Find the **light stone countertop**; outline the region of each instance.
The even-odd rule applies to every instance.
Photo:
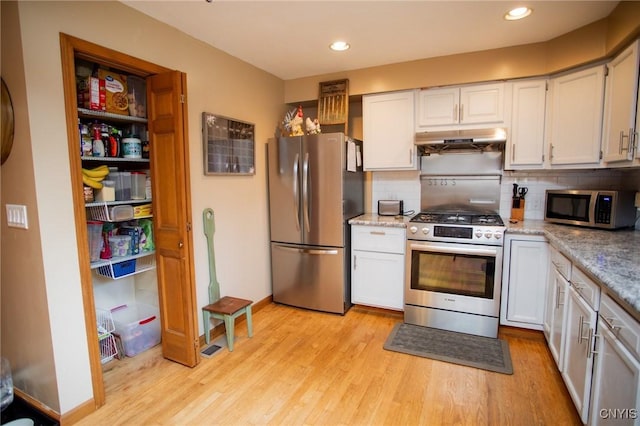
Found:
[[[535,221],[526,220],[515,224],[505,221],[508,234],[525,234],[544,235],[550,243],[588,275],[601,285],[602,289],[618,302],[633,316],[640,321],[640,231],[632,230],[602,230],[547,223],[539,220]]]
[[[410,221],[411,216],[381,216],[377,214],[373,213],[368,213],[356,217],[349,220],[348,224],[355,225],[375,226],[390,227],[395,227],[406,228],[406,224]]]
[[[508,234],[543,235],[555,247],[601,286],[603,290],[624,307],[636,320],[640,321],[640,231],[632,230],[602,230],[547,223],[541,220],[526,220],[511,224],[507,218],[503,218]],[[395,227],[406,227],[410,216],[381,216],[372,213],[362,215],[348,220],[351,225],[359,225]]]

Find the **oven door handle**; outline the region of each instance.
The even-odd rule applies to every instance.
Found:
[[[497,254],[497,249],[490,248],[486,248],[468,247],[462,248],[458,246],[454,247],[438,246],[434,246],[416,243],[410,243],[410,249],[419,251],[428,252],[440,253],[455,254],[470,255],[481,256],[489,256],[496,257],[498,253]]]

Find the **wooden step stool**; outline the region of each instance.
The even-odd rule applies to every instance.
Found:
[[[246,319],[248,332],[248,336],[252,337],[253,332],[252,321],[252,311],[251,309],[252,301],[233,297],[226,296],[221,298],[217,301],[202,308],[203,312],[204,331],[206,344],[210,343],[210,335],[209,330],[211,317],[224,321],[226,333],[226,337],[229,351],[233,351],[235,319],[242,314],[246,314]]]

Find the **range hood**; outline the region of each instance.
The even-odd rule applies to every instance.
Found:
[[[506,141],[506,130],[503,128],[485,128],[483,129],[472,129],[441,131],[429,131],[416,133],[415,138],[415,144],[424,151],[441,151],[447,149],[475,149],[479,150],[492,149],[503,149]]]

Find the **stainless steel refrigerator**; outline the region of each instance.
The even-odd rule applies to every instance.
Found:
[[[343,314],[351,307],[350,250],[350,229],[347,220],[364,213],[364,182],[360,156],[362,152],[362,142],[345,137],[341,132],[315,135],[271,139],[268,143],[269,196],[272,280],[274,302],[321,311]]]

